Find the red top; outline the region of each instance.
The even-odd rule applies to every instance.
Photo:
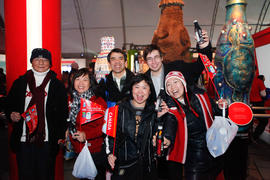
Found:
[[[251,91],[250,94],[250,102],[259,102],[263,100],[260,94],[260,91],[262,91],[266,89],[266,88],[262,80],[258,78],[254,78],[252,85]]]
[[[88,123],[81,126],[80,125],[80,120],[79,116],[77,116],[76,125],[76,127],[78,131],[82,131],[85,133],[88,144],[88,147],[91,153],[100,152],[101,150],[102,145],[104,137],[102,131],[102,127],[104,123],[104,117],[98,119]],[[72,138],[70,134],[70,139],[75,152],[78,153],[81,151],[84,146],[85,143],[82,143]],[[105,110],[107,106],[105,101],[100,97],[93,96],[90,100],[91,101],[101,105],[105,107]],[[81,112],[77,113],[80,114],[80,113]]]

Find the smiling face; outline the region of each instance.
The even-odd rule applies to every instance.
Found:
[[[133,98],[132,102],[135,107],[144,107],[149,96],[151,92],[150,90],[150,86],[144,81],[146,80],[144,80],[138,83],[133,85],[132,88],[132,94]]]
[[[147,54],[146,59],[147,64],[151,70],[151,71],[155,72],[159,72],[161,71],[163,58],[161,56],[158,50],[153,50],[153,51]]]
[[[90,87],[90,80],[88,75],[86,74],[84,75],[82,75],[76,78],[75,77],[74,84],[74,89],[80,94],[81,94],[87,91]]]
[[[112,70],[114,73],[119,74],[123,73],[125,70],[125,64],[126,62],[123,54],[121,53],[116,52],[112,52],[110,56],[110,63],[109,61]]]
[[[50,61],[48,59],[44,58],[34,58],[32,62],[32,66],[35,71],[40,72],[46,72],[50,67]]]
[[[180,79],[175,77],[171,77],[173,78],[168,79],[166,83],[166,87],[167,91],[168,92],[170,96],[174,97],[176,99],[180,99],[181,101],[184,97],[184,90],[185,92],[184,86]]]

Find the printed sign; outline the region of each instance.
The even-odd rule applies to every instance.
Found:
[[[32,134],[35,130],[37,127],[38,119],[36,106],[34,103],[34,105],[30,107],[22,114],[21,115],[24,119],[26,123],[29,130],[29,134]]]
[[[106,109],[101,105],[91,101],[87,100],[83,98],[81,98],[80,116],[80,124],[82,125],[93,121],[103,117]]]
[[[238,125],[246,125],[250,123],[253,117],[253,114],[251,108],[246,104],[242,102],[233,102],[229,107],[229,113],[228,117],[235,123]]]

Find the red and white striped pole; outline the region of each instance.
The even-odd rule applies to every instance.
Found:
[[[7,90],[9,90],[14,80],[31,68],[30,58],[31,52],[34,48],[44,48],[49,50],[52,55],[52,70],[58,74],[58,77],[61,77],[61,0],[5,0],[4,2],[6,37],[6,64]],[[16,155],[9,151],[10,169],[10,180],[17,180],[18,178],[16,159]],[[63,169],[57,170],[55,172],[58,179],[63,179]],[[56,159],[56,167],[59,168],[59,163]],[[9,136],[11,131],[11,126],[9,126]]]

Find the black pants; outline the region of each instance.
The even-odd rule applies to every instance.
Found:
[[[48,143],[44,143],[44,145],[40,146],[34,145],[36,144],[21,143],[20,147],[20,151],[17,152],[16,155],[18,166],[19,176],[19,180],[54,180],[55,156],[53,158],[52,156],[49,149],[49,145]]]
[[[268,118],[264,118],[260,117],[262,118],[257,117],[256,119],[258,119],[259,123],[257,127],[255,129],[253,133],[253,137],[255,140],[259,138],[260,135],[264,132],[265,128],[268,123]],[[262,101],[260,102],[252,102],[250,103],[254,106],[264,107],[264,102]],[[253,113],[256,114],[265,114],[265,111],[263,110],[253,110]]]
[[[247,176],[247,170],[248,150],[248,138],[235,137],[235,138],[231,143],[229,147],[224,155],[224,175],[226,180],[245,180]]]
[[[105,151],[105,147],[103,145],[101,152],[98,152],[91,154],[96,167],[98,172],[97,177],[96,175],[95,180],[106,180],[106,167],[108,167],[107,160]]]
[[[183,164],[177,162],[171,161],[167,161],[168,175],[168,180],[182,180],[183,178]]]
[[[157,171],[155,165],[153,165],[150,172],[147,171],[145,167],[144,169],[143,166],[139,163],[136,164],[128,168],[122,169],[120,169],[116,171],[114,171],[112,177],[111,175],[111,180],[156,180],[158,179],[157,175]]]

